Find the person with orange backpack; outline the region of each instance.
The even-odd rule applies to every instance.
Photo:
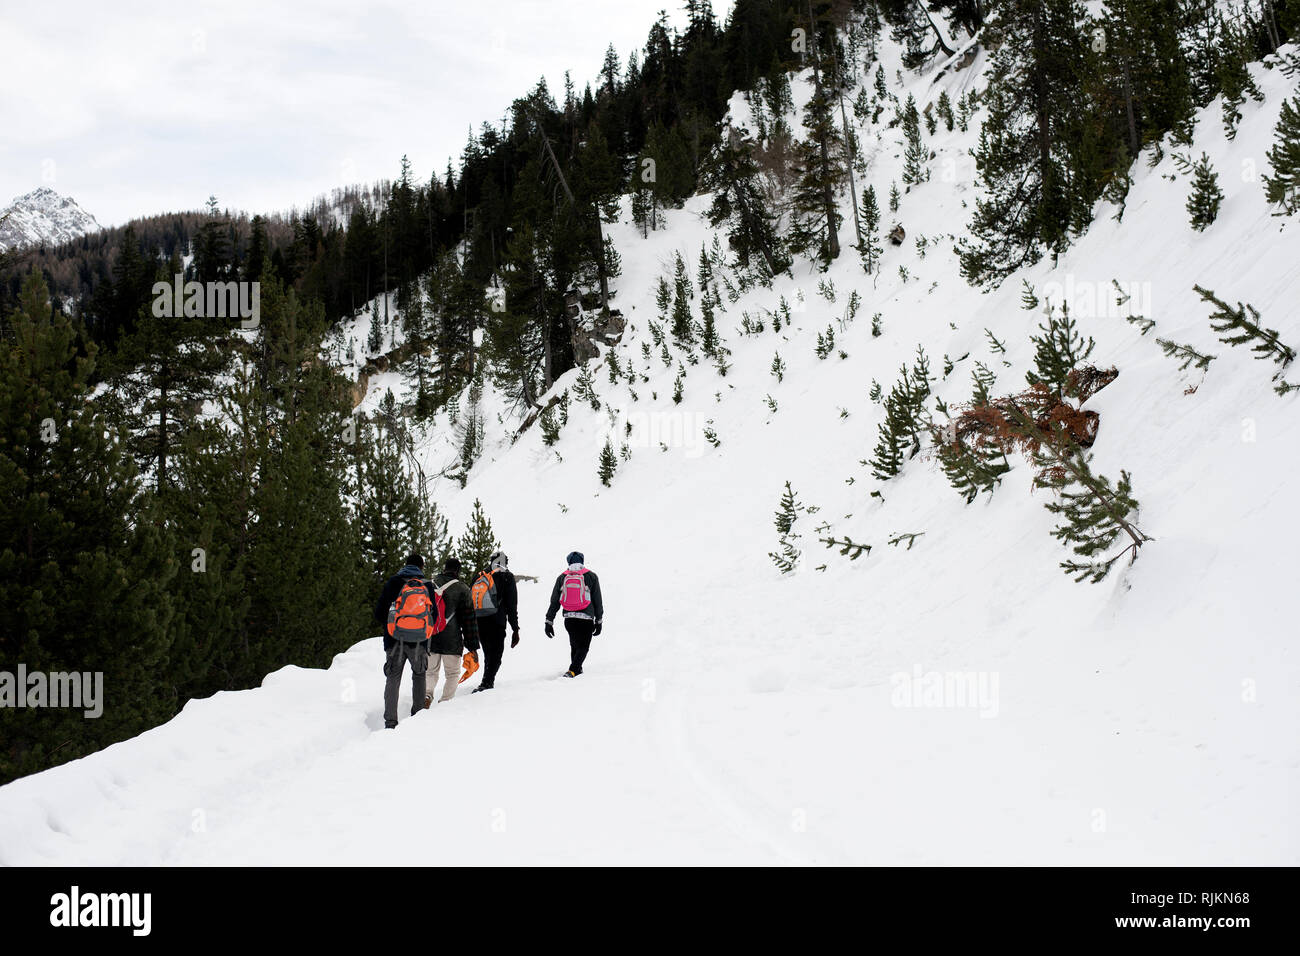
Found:
[[[402,674],[406,664],[410,663],[412,676],[412,716],[425,706],[426,686],[430,638],[445,627],[445,603],[436,588],[424,578],[424,558],[416,552],[407,556],[404,567],[385,583],[374,610],[374,620],[384,625],[385,674],[384,711],[385,728],[392,729],[398,725],[397,707]]]
[[[479,641],[476,618],[469,587],[460,579],[461,567],[459,560],[453,557],[446,560],[443,572],[434,578],[433,585],[445,607],[445,619],[442,626],[430,639],[429,656],[431,676],[424,700],[424,708],[432,705],[436,690],[439,672],[443,673],[445,682],[440,702],[450,701],[454,696],[458,686],[479,669]]]
[[[599,580],[596,574],[584,566],[584,554],[574,551],[567,556],[567,569],[557,577],[546,616],[545,632],[548,638],[554,638],[553,621],[558,611],[563,610],[565,628],[569,635],[571,650],[570,669],[562,676],[572,678],[580,675],[593,638],[602,632],[603,606]]]
[[[508,558],[502,551],[496,551],[490,556],[488,568],[479,573],[471,590],[472,601],[477,617],[477,624],[485,660],[483,678],[473,693],[492,689],[504,655],[507,624],[512,628],[511,648],[517,646],[520,638],[517,610],[517,585],[514,575],[508,568]]]

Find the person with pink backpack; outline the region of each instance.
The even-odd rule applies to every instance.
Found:
[[[602,632],[603,607],[599,579],[595,573],[585,567],[583,554],[576,551],[567,556],[567,568],[556,580],[546,617],[545,632],[548,638],[554,638],[553,620],[562,608],[565,628],[569,635],[571,650],[571,661],[569,669],[563,676],[570,678],[580,675],[593,638]]]

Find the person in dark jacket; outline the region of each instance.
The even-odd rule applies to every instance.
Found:
[[[512,631],[511,647],[517,647],[520,637],[517,609],[517,585],[514,575],[508,568],[508,557],[498,550],[491,555],[486,573],[490,574],[496,593],[496,607],[493,613],[484,613],[485,609],[478,609],[477,624],[485,660],[482,680],[472,693],[493,689],[495,679],[503,659],[507,623]]]
[[[424,706],[430,706],[436,693],[439,671],[443,673],[445,681],[440,703],[453,699],[461,678],[462,664],[478,669],[479,640],[476,619],[469,586],[460,580],[461,566],[457,558],[448,558],[443,572],[434,578],[433,586],[444,602],[447,622],[445,629],[431,638],[429,656],[430,676]]]
[[[404,586],[413,578],[424,579],[424,558],[416,552],[407,556],[403,567],[385,583],[373,612],[374,620],[382,626],[385,655],[384,673],[386,678],[384,697],[384,716],[386,728],[395,728],[398,722],[397,709],[401,678],[406,662],[412,666],[412,716],[425,706],[429,642],[409,643],[399,641],[388,634],[389,611]],[[434,599],[434,587],[426,579],[425,584],[432,603]]]
[[[580,575],[585,588],[584,592],[578,595],[579,600],[571,603],[586,604],[580,607],[566,607],[564,611],[564,626],[569,635],[571,650],[570,668],[563,676],[573,678],[583,673],[583,664],[590,648],[592,638],[602,632],[603,606],[599,581],[596,573],[584,567],[584,554],[574,551],[567,556],[567,569],[557,577],[546,616],[545,632],[548,638],[554,638],[553,621],[565,597],[566,580],[571,575]]]

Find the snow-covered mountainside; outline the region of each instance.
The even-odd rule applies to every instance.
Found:
[[[0,250],[27,245],[55,244],[67,241],[102,228],[94,217],[79,206],[74,199],[62,196],[50,187],[40,187],[14,199],[7,207],[0,211]]]
[[[480,499],[521,582],[522,645],[508,652],[494,692],[456,698],[382,732],[380,639],[359,643],[323,671],[283,668],[255,689],[191,702],[172,722],[100,753],[0,788],[0,864],[407,864],[411,845],[392,839],[393,815],[413,800],[437,806],[441,825],[428,852],[440,863],[1300,864],[1300,658],[1294,648],[1294,543],[1300,539],[1300,398],[1275,393],[1274,365],[1219,340],[1195,284],[1253,307],[1286,344],[1300,345],[1300,221],[1275,216],[1253,174],[1296,79],[1253,65],[1264,102],[1246,102],[1235,139],[1224,137],[1218,100],[1199,113],[1192,147],[1137,161],[1124,211],[1102,204],[1091,228],[1055,263],[1045,259],[985,294],[961,280],[954,255],[978,189],[970,156],[979,124],[931,135],[930,178],[885,205],[905,163],[901,129],[858,124],[870,184],[881,201],[883,232],[902,224],[907,235],[868,276],[850,248],[823,274],[802,263],[767,287],[728,291],[718,256],[702,288],[697,266],[727,242],[704,218],[710,197],[698,195],[644,238],[626,208],[609,231],[624,262],[616,302],[629,326],[606,356],[556,382],[567,419],[553,444],[486,385],[477,406],[463,394],[455,420],[442,410],[416,449],[429,475],[457,462],[465,415],[481,414],[487,439],[466,485],[437,479],[431,493],[457,527]],[[970,398],[977,361],[995,375],[995,395],[1023,390],[1047,303],[1069,311],[1096,344],[1090,361],[1119,375],[1085,404],[1100,415],[1092,468],[1116,481],[1127,472],[1148,542],[1100,584],[1076,583],[1057,566],[1070,556],[1021,456],[993,494],[968,503],[952,489],[929,446],[885,482],[867,467],[884,413],[872,383],[887,393],[922,347],[929,358],[935,398],[954,410]],[[573,548],[601,575],[607,618],[579,680],[558,680],[568,647],[541,632],[551,582]],[[727,372],[654,340],[657,286],[682,256],[696,302],[717,290],[717,327],[729,352]],[[1193,232],[1185,208],[1191,181],[1175,153],[1206,154],[1222,172],[1223,206],[1210,230]],[[920,109],[980,84],[982,55],[964,69],[902,74]],[[795,570],[782,575],[768,554],[779,549],[772,517],[788,481],[806,508],[794,521]],[[1164,355],[1157,337],[1215,356],[1205,370]],[[388,372],[370,376],[364,411],[404,383]],[[367,319],[360,317],[336,356],[361,356]],[[606,441],[619,458],[607,488],[596,473]],[[853,561],[819,538],[871,545]],[[739,94],[729,120],[739,128],[756,120]],[[795,82],[796,109],[810,97],[807,74]],[[886,74],[899,70],[898,50],[884,48]]]

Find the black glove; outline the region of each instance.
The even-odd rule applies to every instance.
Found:
[[[593,637],[601,634],[602,628],[602,621],[597,621],[592,633]]]
[[[515,629],[512,634],[512,637],[510,646],[513,648],[517,646],[520,640],[520,633],[518,629]]]
[[[554,629],[552,621],[547,621],[545,625],[545,633],[548,638],[554,638]]]

